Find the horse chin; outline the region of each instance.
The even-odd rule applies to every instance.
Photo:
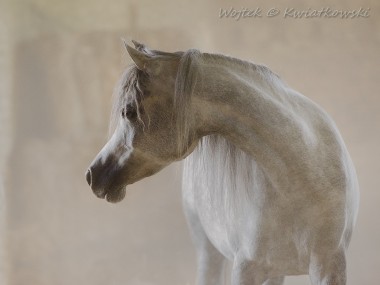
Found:
[[[114,203],[120,202],[121,201],[125,198],[126,192],[126,188],[125,186],[123,187],[109,191],[105,194],[105,198],[107,202]]]

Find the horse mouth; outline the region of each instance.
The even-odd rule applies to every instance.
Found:
[[[121,201],[125,198],[126,192],[126,188],[125,186],[117,188],[99,191],[94,191],[94,193],[97,197],[101,199],[105,199],[108,202],[112,203],[116,203]]]

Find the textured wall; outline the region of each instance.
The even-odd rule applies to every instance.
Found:
[[[112,89],[121,71],[129,62],[119,37],[135,38],[155,48],[172,51],[195,47],[205,51],[220,52],[268,65],[292,86],[324,107],[335,120],[342,133],[357,168],[362,195],[359,219],[349,253],[349,284],[378,285],[380,225],[375,218],[380,214],[379,170],[380,120],[378,88],[380,33],[380,6],[378,1],[325,1],[309,6],[298,0],[283,1],[278,6],[261,1],[239,1],[233,4],[236,9],[261,7],[263,11],[273,7],[284,9],[289,6],[297,9],[330,7],[341,9],[371,8],[369,18],[353,19],[285,19],[281,17],[233,20],[219,18],[219,8],[231,8],[231,1],[208,1],[138,0],[95,1],[3,0],[0,5],[0,184],[5,183],[5,193],[0,220],[5,220],[1,235],[6,244],[2,248],[0,266],[3,270],[0,284],[68,285],[75,284],[128,284],[137,285],[160,284],[195,284],[195,256],[181,209],[180,190],[180,164],[174,164],[156,175],[129,187],[126,199],[117,205],[108,204],[94,196],[85,182],[84,171],[106,140]],[[308,284],[307,277],[291,277],[286,284]]]

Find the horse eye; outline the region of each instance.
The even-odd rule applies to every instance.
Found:
[[[122,118],[135,119],[137,117],[137,113],[136,109],[132,106],[128,106],[127,108],[123,108],[122,111],[121,116],[122,114]]]

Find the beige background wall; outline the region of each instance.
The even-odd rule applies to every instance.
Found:
[[[0,223],[5,222],[1,230],[0,284],[18,285],[129,284],[133,285],[170,284],[195,284],[195,256],[181,208],[180,185],[181,164],[174,164],[155,176],[129,187],[126,199],[115,206],[95,198],[84,180],[85,169],[106,140],[112,89],[121,71],[130,62],[121,44],[120,37],[133,38],[145,42],[154,48],[172,51],[195,47],[204,51],[224,53],[268,65],[292,86],[324,107],[336,121],[356,165],[361,187],[361,207],[358,222],[349,253],[349,284],[378,285],[380,277],[379,171],[380,115],[379,75],[380,71],[380,1],[315,1],[311,5],[299,0],[284,1],[280,4],[266,1],[233,1],[116,0],[112,1],[2,0],[0,4],[0,191],[4,182],[5,195],[2,199]],[[285,19],[281,17],[234,20],[218,18],[219,9],[232,6],[238,9],[260,7],[265,11],[271,7],[300,9],[330,7],[340,9],[370,8],[370,17],[358,19]],[[287,278],[286,284],[310,284],[306,277]]]

